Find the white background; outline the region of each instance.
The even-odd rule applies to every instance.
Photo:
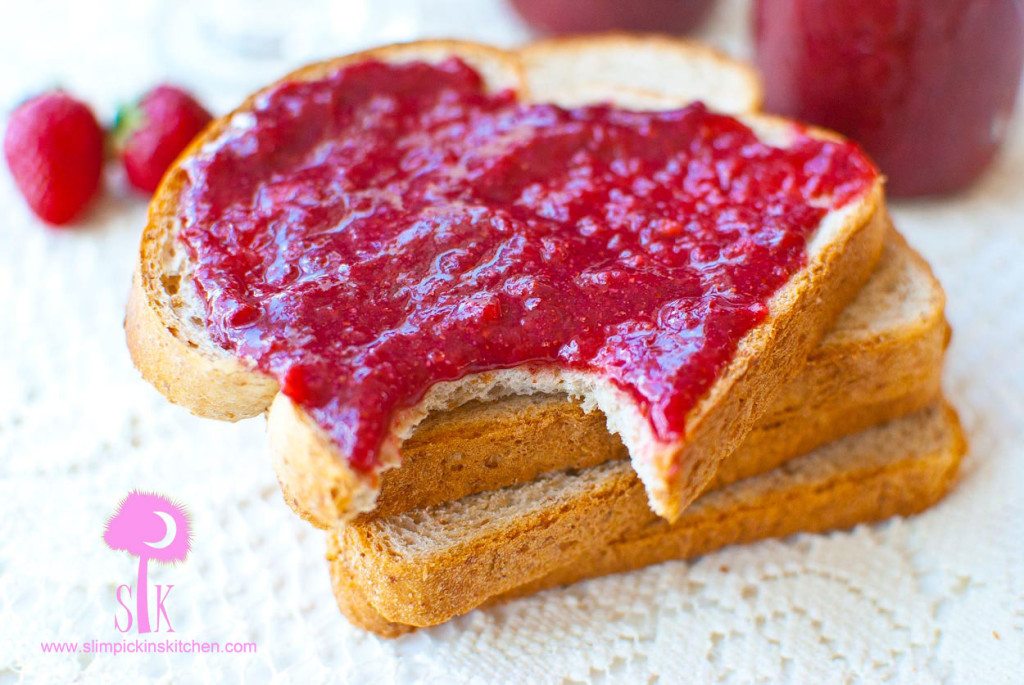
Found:
[[[259,419],[233,425],[198,419],[169,404],[137,376],[128,359],[121,331],[123,307],[146,203],[109,180],[111,189],[76,230],[54,232],[37,224],[0,171],[0,644],[0,683],[153,680],[164,682],[603,682],[754,681],[833,682],[1021,682],[1024,662],[1024,127],[1018,114],[1007,150],[990,175],[966,195],[939,201],[893,203],[897,225],[932,262],[949,293],[948,313],[954,328],[945,385],[964,420],[972,447],[959,486],[939,507],[912,520],[726,550],[692,564],[674,563],[543,594],[395,641],[382,641],[350,627],[334,607],[323,559],[324,537],[293,516],[278,494]],[[527,31],[495,0],[366,3],[325,0],[286,3],[229,0],[2,3],[0,15],[0,109],[8,111],[25,96],[57,82],[91,101],[103,116],[157,80],[172,79],[197,91],[217,112],[300,62],[376,42],[431,34],[475,37],[511,45],[528,37]],[[254,656],[60,656],[41,654],[41,640],[119,640],[113,625],[115,585],[134,581],[135,558],[110,551],[100,542],[104,521],[129,488],[155,489],[184,501],[191,509],[195,542],[189,559],[179,566],[150,565],[150,582],[176,585],[166,606],[181,639],[258,642]],[[725,2],[705,32],[709,41],[742,55],[748,52],[744,2]]]

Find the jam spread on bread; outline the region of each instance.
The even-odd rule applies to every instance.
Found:
[[[679,439],[686,416],[732,357],[741,338],[766,317],[769,299],[806,261],[807,241],[828,211],[866,193],[878,174],[864,155],[850,143],[818,140],[796,130],[787,149],[764,144],[744,123],[696,105],[668,112],[630,112],[602,105],[572,109],[520,102],[513,92],[488,93],[478,73],[457,58],[438,64],[365,62],[313,80],[284,82],[262,93],[221,134],[184,164],[189,177],[180,201],[181,238],[195,262],[195,284],[207,304],[208,330],[216,343],[279,379],[283,391],[327,432],[355,470],[372,471],[395,409],[414,406],[434,383],[494,369],[555,367],[599,374],[633,397],[660,440]]]

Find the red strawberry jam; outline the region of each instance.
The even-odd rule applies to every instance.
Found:
[[[207,301],[209,332],[220,345],[280,380],[283,391],[328,432],[356,470],[373,470],[394,410],[416,404],[433,384],[476,372],[522,366],[563,368],[597,373],[634,397],[661,441],[680,437],[686,415],[730,360],[740,339],[766,316],[768,299],[805,263],[806,243],[827,211],[865,193],[877,175],[869,161],[851,144],[819,141],[800,135],[787,150],[764,145],[744,124],[696,105],[670,112],[640,113],[599,106],[572,109],[519,102],[513,92],[489,94],[475,70],[453,58],[439,65],[362,63],[317,80],[279,84],[257,98],[251,112],[186,164],[190,181],[181,199],[182,238],[197,264],[195,282]]]

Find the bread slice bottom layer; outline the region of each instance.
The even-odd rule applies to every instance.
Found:
[[[383,548],[352,548],[344,535],[329,537],[328,558],[335,596],[343,613],[355,624],[383,636],[394,637],[420,626],[435,625],[458,615],[447,610],[450,596],[480,585],[480,576],[495,589],[489,595],[474,595],[469,603],[475,607],[598,576],[632,570],[671,559],[687,559],[729,545],[806,532],[821,532],[918,512],[937,502],[953,484],[965,446],[958,418],[948,405],[942,401],[911,415],[843,438],[757,477],[749,478],[700,497],[673,525],[648,514],[637,527],[613,542],[565,533],[564,543],[571,552],[530,578],[511,587],[502,587],[503,568],[483,569],[448,556],[450,585],[430,587],[434,601],[394,611],[403,605],[387,595],[394,588],[387,576],[367,571],[387,565]],[[587,469],[589,477],[567,479],[560,489],[571,490],[587,480],[585,487],[595,489],[616,478],[617,464]],[[479,516],[511,524],[517,517],[516,503],[477,503]],[[422,534],[446,524],[423,511],[418,525]],[[514,559],[530,557],[532,550],[517,544],[514,536],[505,541]],[[418,541],[414,537],[404,541],[410,554]]]

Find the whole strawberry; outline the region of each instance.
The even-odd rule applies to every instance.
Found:
[[[86,105],[59,90],[36,96],[19,106],[11,116],[4,137],[4,154],[15,183],[36,215],[53,225],[65,224],[77,217],[99,189],[104,153],[104,135],[96,117]]]
[[[129,182],[138,189],[149,194],[155,191],[164,173],[182,151],[212,118],[208,111],[187,92],[174,86],[161,85],[146,93],[136,104],[122,108],[118,114],[114,132],[115,144],[123,162]]]

